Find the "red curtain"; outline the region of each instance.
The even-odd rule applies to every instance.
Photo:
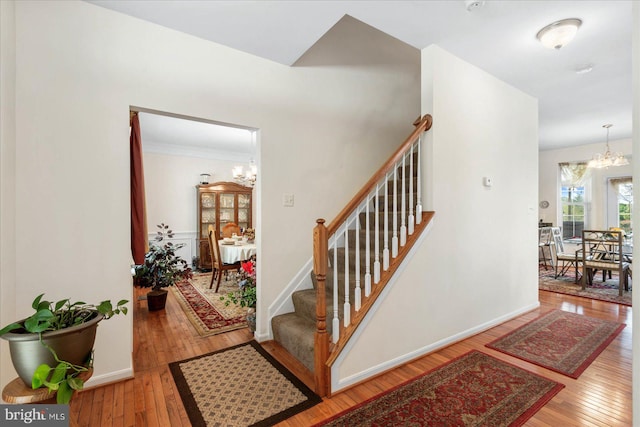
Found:
[[[137,112],[132,112],[131,117],[130,148],[130,166],[131,220],[131,248],[132,254],[135,264],[139,265],[144,263],[144,258],[148,248],[146,216],[146,211],[142,149],[139,120]]]

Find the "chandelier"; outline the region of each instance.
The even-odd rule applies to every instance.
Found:
[[[239,183],[243,185],[252,187],[255,185],[257,178],[257,167],[254,161],[252,156],[255,151],[254,144],[255,146],[255,131],[251,131],[251,155],[250,164],[247,171],[245,172],[243,166],[234,166],[232,169],[232,175],[234,180]]]
[[[609,129],[614,125],[610,124],[606,124],[602,126],[607,129],[606,140],[606,150],[604,154],[596,153],[593,158],[593,159],[588,162],[588,167],[598,169],[603,168],[607,168],[611,166],[621,166],[628,165],[629,163],[628,159],[621,153],[612,154],[610,150],[609,143]]]
[[[254,187],[257,177],[257,168],[252,159],[250,165],[246,173],[242,166],[235,166],[232,170],[233,177],[235,181],[246,186]]]

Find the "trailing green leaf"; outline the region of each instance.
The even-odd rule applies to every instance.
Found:
[[[67,382],[61,382],[57,392],[56,399],[57,404],[68,404],[70,401],[74,393],[74,391]]]
[[[69,402],[75,391],[83,388],[84,381],[78,375],[89,370],[93,363],[93,357],[91,353],[83,366],[76,365],[59,359],[55,351],[42,340],[42,333],[50,331],[59,330],[85,323],[93,319],[101,313],[106,320],[120,313],[127,315],[128,310],[126,306],[128,300],[119,300],[114,309],[112,302],[107,300],[97,305],[89,304],[82,301],[72,302],[67,298],[54,303],[43,299],[44,294],[40,294],[32,301],[32,308],[37,312],[20,322],[11,323],[0,330],[0,336],[12,331],[19,331],[38,334],[40,343],[50,351],[57,363],[55,367],[44,364],[39,365],[33,373],[31,384],[33,389],[47,387],[50,392],[57,392],[57,403],[64,404]]]

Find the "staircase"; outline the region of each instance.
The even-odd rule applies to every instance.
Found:
[[[433,213],[422,213],[420,197],[420,136],[431,126],[431,116],[427,116],[414,122],[416,129],[392,157],[326,229],[323,220],[318,220],[319,225],[314,232],[314,243],[321,234],[320,253],[314,255],[314,271],[310,272],[313,288],[294,292],[291,296],[294,307],[293,312],[276,316],[271,319],[274,340],[304,365],[316,377],[316,392],[326,396],[328,384],[328,369],[346,343],[429,221]],[[332,337],[330,346],[327,337]],[[324,311],[325,317],[318,315]]]

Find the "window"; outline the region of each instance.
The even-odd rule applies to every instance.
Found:
[[[632,233],[631,222],[633,207],[633,185],[631,177],[625,177],[623,178],[614,178],[610,179],[610,183],[613,188],[613,193],[615,197],[615,223],[612,225],[623,229],[626,235],[630,235]]]
[[[561,189],[562,215],[562,221],[563,239],[568,239],[574,237],[581,237],[585,222],[585,186],[576,187],[563,185]]]
[[[582,236],[582,231],[585,227],[587,206],[586,199],[587,194],[585,185],[587,180],[587,167],[586,163],[559,163],[561,183],[560,181],[560,198],[562,210],[561,218],[563,239],[568,239]]]

